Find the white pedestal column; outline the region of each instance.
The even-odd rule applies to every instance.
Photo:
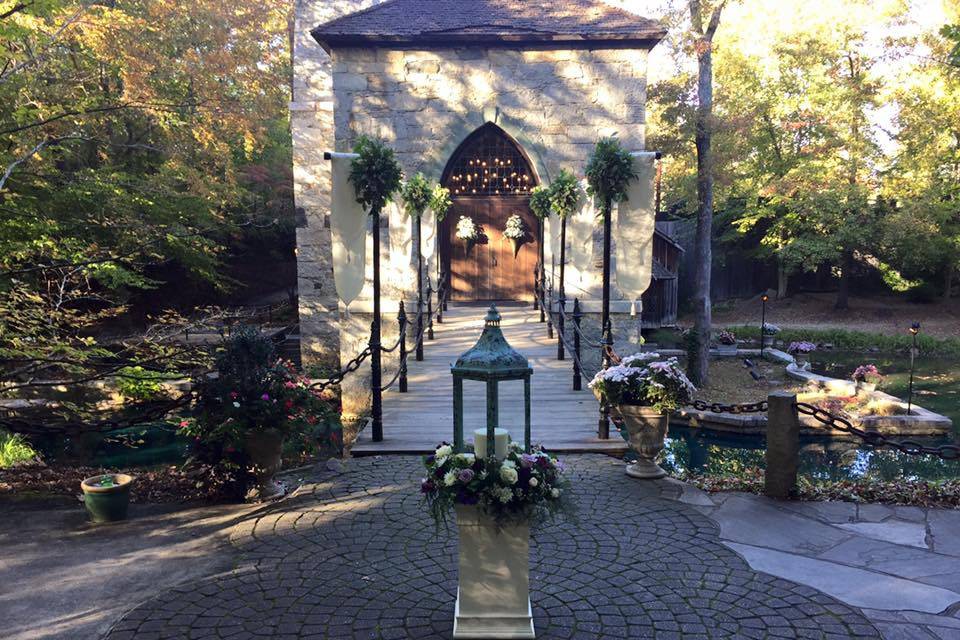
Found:
[[[457,506],[457,524],[459,532],[459,582],[453,634],[453,638],[535,638],[529,592],[529,524],[504,527],[498,531],[494,520],[481,514],[476,507]]]

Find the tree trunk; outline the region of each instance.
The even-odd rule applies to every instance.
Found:
[[[952,291],[954,272],[954,268],[953,264],[948,264],[945,270],[944,287],[943,298],[948,301],[952,296]]]
[[[849,307],[848,302],[849,298],[850,282],[853,263],[853,255],[851,251],[844,251],[842,256],[841,265],[841,276],[836,299],[835,306],[835,310],[847,310]]]
[[[718,26],[723,3],[713,13],[708,27],[704,31],[701,3],[697,0],[691,0],[690,5],[692,24],[698,36],[696,47],[698,63],[698,103],[696,117],[696,132],[698,213],[694,253],[695,272],[694,283],[694,315],[693,342],[688,361],[688,374],[695,386],[703,386],[708,382],[711,323],[712,229],[714,198],[714,169],[711,149],[713,92],[712,59],[712,39]]]
[[[783,299],[787,297],[789,280],[789,275],[785,266],[782,260],[778,260],[778,278],[777,299]]]

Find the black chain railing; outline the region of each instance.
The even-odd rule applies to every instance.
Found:
[[[392,353],[398,351],[398,367],[389,382],[381,386],[382,392],[399,382],[398,391],[405,394],[408,390],[408,368],[409,352],[407,348],[407,332],[410,322],[403,302],[401,300],[397,317],[398,329],[398,337],[391,347],[380,346],[381,353]],[[425,315],[421,309],[418,315],[418,330],[414,337],[421,350],[424,336],[429,340],[434,340],[433,323],[435,316],[440,323],[440,315],[446,303],[446,276],[441,272],[437,289],[434,290],[428,277],[427,290],[427,311]],[[346,377],[359,369],[373,352],[369,342],[367,346],[356,356],[349,361],[335,374],[327,378],[314,381],[309,387],[322,391],[341,384]],[[433,305],[433,294],[437,294],[437,304]],[[422,352],[417,359],[422,360]]]
[[[695,400],[690,406],[699,411],[718,413],[743,414],[746,413],[766,413],[768,410],[768,401],[765,400],[753,403],[731,404],[726,404],[715,402],[710,403],[700,400]]]
[[[936,446],[927,446],[920,442],[912,440],[894,440],[879,432],[861,429],[842,416],[838,416],[817,406],[806,403],[797,402],[794,407],[799,414],[811,417],[814,421],[831,429],[861,438],[868,445],[875,448],[887,447],[909,455],[931,455],[946,460],[960,460],[960,445],[952,444],[947,444]]]

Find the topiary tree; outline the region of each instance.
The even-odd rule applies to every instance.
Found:
[[[357,202],[367,208],[374,219],[373,233],[373,317],[370,345],[372,404],[372,436],[375,443],[383,440],[382,418],[381,322],[380,301],[380,232],[379,217],[386,203],[401,187],[402,173],[393,151],[384,142],[361,135],[352,150],[360,156],[352,161],[348,180],[354,185]]]
[[[599,201],[604,228],[603,279],[603,300],[601,326],[605,332],[609,321],[610,281],[611,225],[612,203],[625,201],[627,197],[627,187],[630,181],[639,178],[634,169],[633,159],[629,152],[623,148],[618,139],[612,137],[599,139],[588,161],[585,171],[588,182],[588,193]],[[606,409],[602,407],[599,428],[601,437],[606,437],[609,429],[609,422]],[[605,367],[609,365],[609,356],[605,354],[603,359]]]
[[[550,190],[545,186],[540,185],[531,190],[529,204],[532,213],[541,221],[547,218],[551,213]]]
[[[419,219],[431,203],[431,191],[429,182],[422,173],[417,173],[414,177],[408,180],[402,187],[401,195],[405,209],[408,215],[415,219]]]
[[[433,189],[430,200],[429,208],[434,211],[436,217],[437,223],[441,222],[445,217],[452,205],[449,189],[437,184]]]
[[[633,166],[633,158],[627,150],[623,148],[618,139],[613,136],[599,139],[584,171],[588,181],[588,194],[597,199],[601,207],[601,215],[609,216],[613,203],[626,200],[627,184],[638,177]]]
[[[366,208],[371,215],[380,215],[387,201],[401,188],[402,172],[392,149],[380,140],[361,135],[353,148],[353,152],[360,156],[351,162],[349,180],[354,186],[356,193],[356,200]]]
[[[566,169],[562,169],[550,185],[548,193],[549,206],[551,211],[563,220],[577,211],[580,205],[582,193],[579,183],[574,174]]]

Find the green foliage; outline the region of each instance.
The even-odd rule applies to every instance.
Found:
[[[551,211],[563,219],[573,214],[579,209],[582,193],[579,182],[572,172],[562,169],[549,186],[549,203]]]
[[[897,335],[881,334],[841,329],[782,328],[777,337],[784,342],[809,341],[820,345],[830,344],[838,350],[865,351],[875,348],[885,351],[909,352],[912,344],[912,337],[908,334]],[[920,332],[917,338],[918,347],[921,353],[932,355],[960,355],[960,339],[956,338],[941,339]],[[760,332],[758,326],[736,326],[727,328],[739,337],[745,339],[759,340]]]
[[[298,374],[292,364],[278,360],[272,340],[253,327],[242,327],[234,332],[216,358],[217,375],[205,377],[197,383],[198,399],[193,412],[194,419],[180,424],[185,434],[197,438],[206,445],[242,447],[247,434],[252,431],[275,430],[287,435],[312,429],[319,424],[325,424],[330,408],[319,392],[311,388],[309,380]]]
[[[612,203],[624,201],[626,197],[627,186],[631,180],[637,179],[637,175],[634,170],[633,159],[629,152],[623,148],[618,139],[614,137],[605,137],[598,141],[586,165],[585,172],[588,182],[588,194],[598,199],[603,207],[607,207]]]
[[[530,191],[530,196],[529,205],[532,212],[538,219],[543,220],[547,218],[551,214],[550,191],[547,186],[539,185]]]
[[[404,203],[407,214],[416,219],[420,218],[431,203],[432,196],[429,182],[422,173],[417,173],[414,177],[407,181],[402,187],[401,196]]]
[[[402,173],[393,151],[383,141],[360,135],[352,150],[360,156],[352,161],[348,180],[354,185],[357,202],[365,207],[371,215],[380,213],[387,202],[401,186]]]
[[[19,464],[28,463],[39,459],[39,455],[20,434],[11,434],[4,431],[0,431],[0,469],[12,467]]]
[[[137,400],[149,400],[164,395],[163,382],[175,378],[176,374],[145,369],[141,366],[129,366],[121,369],[118,373],[117,387],[124,397]]]
[[[445,217],[452,205],[450,190],[438,184],[432,190],[429,207],[435,214],[437,222],[441,222]]]
[[[948,56],[949,64],[954,66],[960,68],[960,24],[944,25],[941,30],[941,35],[945,38],[950,41],[952,46],[949,51]]]

